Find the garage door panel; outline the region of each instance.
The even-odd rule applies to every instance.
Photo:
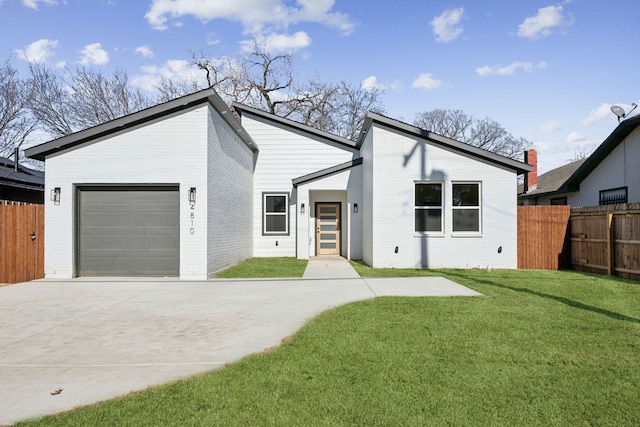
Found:
[[[84,187],[79,190],[78,205],[78,274],[87,276],[179,276],[179,193],[177,187],[146,187]]]

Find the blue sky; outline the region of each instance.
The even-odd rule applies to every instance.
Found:
[[[591,151],[615,128],[618,119],[609,111],[612,103],[628,108],[640,98],[637,81],[640,10],[639,0],[572,0],[556,1],[462,0],[458,1],[412,0],[83,0],[0,0],[0,60],[9,59],[16,69],[25,70],[27,59],[57,67],[87,66],[109,73],[116,67],[126,70],[132,83],[146,89],[160,76],[177,77],[197,73],[188,66],[190,51],[201,50],[214,57],[238,57],[254,37],[274,51],[294,51],[296,73],[301,77],[319,74],[324,80],[340,80],[382,88],[386,114],[411,123],[416,113],[436,109],[459,109],[477,118],[491,117],[515,136],[530,140],[539,153],[539,170],[543,172],[566,163],[578,152]]]

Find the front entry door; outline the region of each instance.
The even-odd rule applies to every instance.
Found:
[[[316,208],[316,255],[340,255],[340,203],[317,203]]]

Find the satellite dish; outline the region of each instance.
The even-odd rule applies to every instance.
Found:
[[[611,110],[620,120],[620,118],[624,118],[626,114],[625,110],[621,107],[617,105],[613,105],[612,107],[611,105]]]

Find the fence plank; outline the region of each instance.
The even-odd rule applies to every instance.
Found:
[[[569,252],[570,245],[569,228],[570,206],[518,206],[518,269],[545,269],[554,270],[570,267],[571,259]]]
[[[15,283],[44,278],[44,205],[6,204],[2,203],[0,207],[0,283]]]
[[[598,206],[571,209],[571,253],[572,265],[576,270],[601,274],[609,274],[624,278],[635,280],[640,280],[640,202],[627,204]]]

